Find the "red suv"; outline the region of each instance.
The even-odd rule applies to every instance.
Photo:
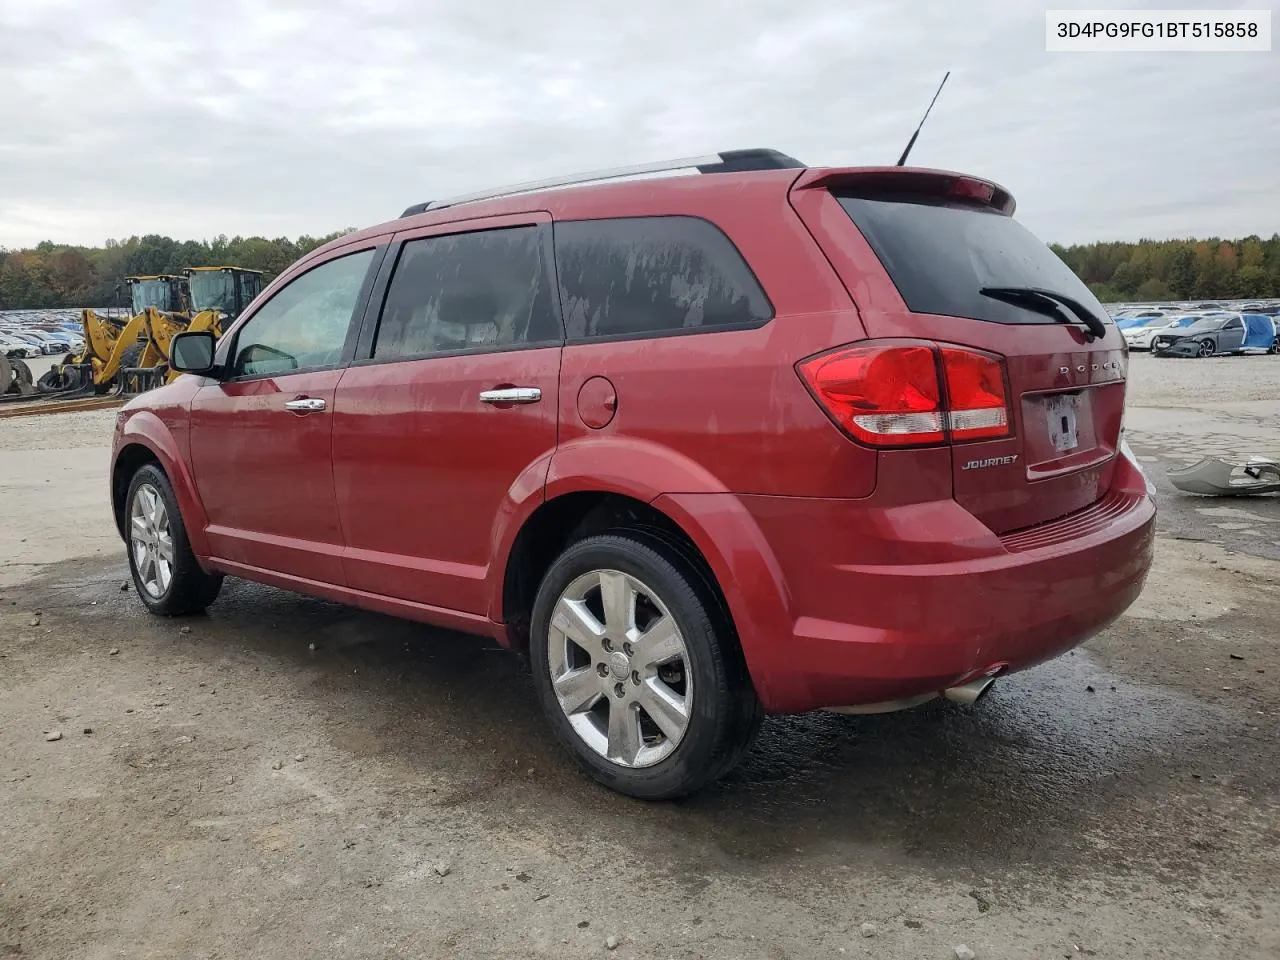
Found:
[[[410,208],[400,219],[332,241],[286,270],[217,342],[205,332],[174,338],[171,366],[189,374],[129,402],[116,424],[110,491],[140,599],[155,614],[180,616],[206,608],[228,574],[429,623],[489,635],[531,657],[536,692],[558,737],[596,779],[631,796],[683,795],[723,775],[747,749],[763,714],[830,708],[858,713],[903,708],[940,695],[972,703],[994,677],[1055,657],[1111,623],[1139,594],[1153,554],[1154,492],[1122,439],[1127,354],[1121,335],[1082,282],[1012,216],[1014,201],[1001,186],[966,175],[909,168],[811,169],[776,151],[750,150],[521,187]],[[691,175],[621,179],[682,168]]]

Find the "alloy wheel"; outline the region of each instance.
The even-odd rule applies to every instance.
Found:
[[[172,581],[174,565],[174,548],[169,516],[163,499],[157,489],[148,482],[137,486],[130,508],[130,546],[139,582],[148,595],[154,599],[159,599],[165,595]]]
[[[556,699],[576,734],[595,753],[624,768],[643,768],[659,763],[676,749],[689,727],[694,692],[688,652],[681,630],[665,604],[652,589],[633,576],[616,570],[593,570],[574,579],[559,596],[551,614],[547,652],[548,666]]]

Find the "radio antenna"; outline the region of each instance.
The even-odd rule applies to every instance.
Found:
[[[900,158],[897,163],[897,166],[903,166],[916,141],[921,129],[949,76],[949,71],[947,71],[934,96],[924,114],[919,125],[913,133]]]

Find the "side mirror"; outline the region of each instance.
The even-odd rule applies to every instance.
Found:
[[[210,331],[179,333],[173,337],[170,343],[170,353],[169,364],[171,369],[182,373],[207,374],[213,370],[216,338]]]

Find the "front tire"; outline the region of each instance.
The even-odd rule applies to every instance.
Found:
[[[125,510],[125,531],[128,557],[136,593],[150,612],[160,616],[180,616],[202,612],[216,599],[223,581],[222,575],[207,574],[198,564],[192,551],[172,487],[165,473],[156,464],[147,464],[138,469],[129,485]]]
[[[692,793],[723,775],[739,762],[758,730],[761,712],[730,623],[705,583],[678,552],[665,543],[622,532],[588,537],[568,547],[548,570],[539,589],[532,614],[530,652],[538,698],[559,740],[595,780],[621,793],[643,799],[668,799]]]
[[[1211,357],[1216,351],[1216,344],[1211,340],[1205,340],[1200,343],[1197,349],[1197,355],[1200,357]]]

